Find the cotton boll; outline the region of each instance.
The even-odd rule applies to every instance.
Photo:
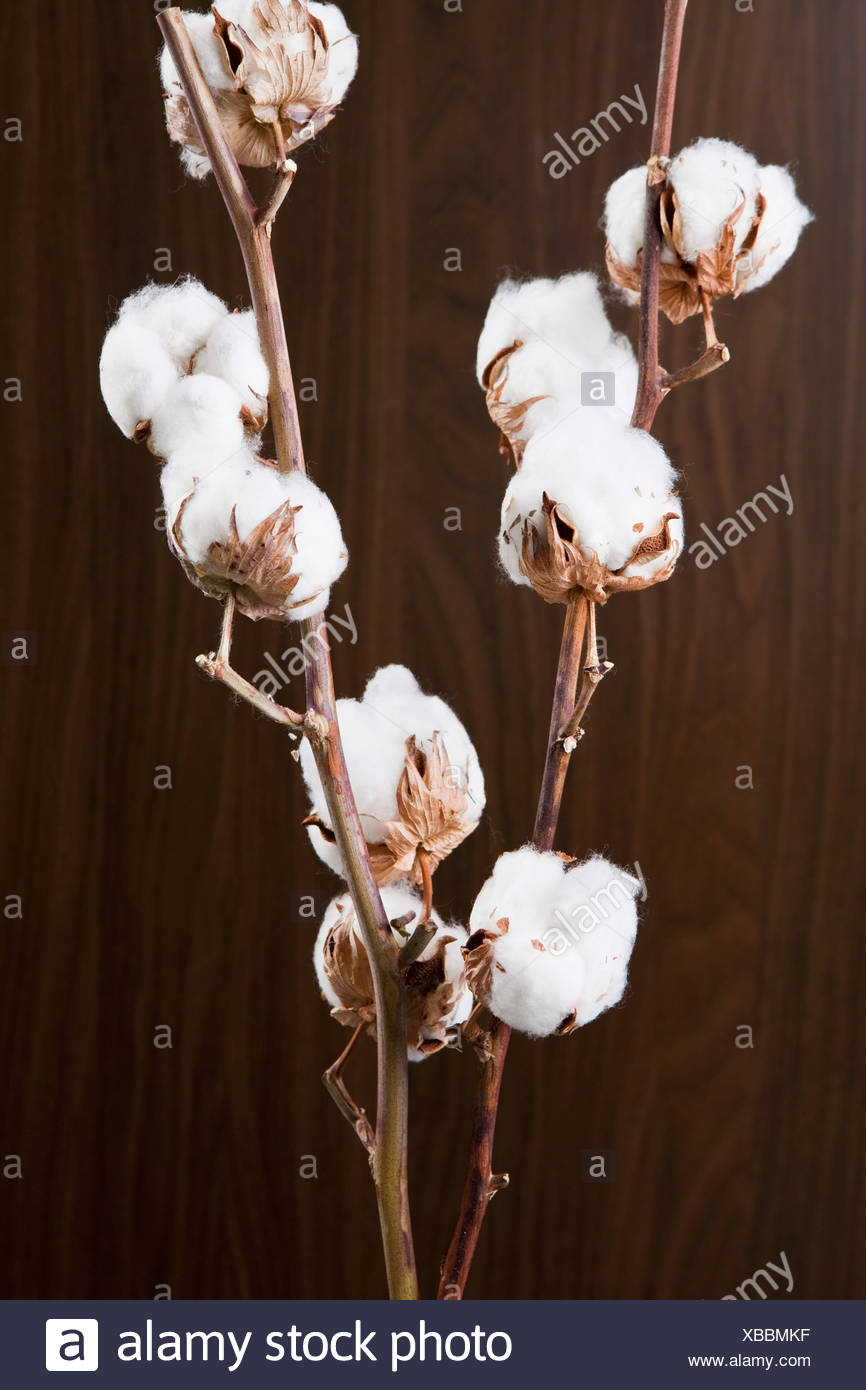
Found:
[[[604,225],[607,240],[610,250],[617,261],[626,266],[635,265],[644,240],[644,220],[646,203],[647,169],[645,165],[641,165],[622,174],[608,189],[605,200]]]
[[[658,529],[663,514],[679,508],[671,505],[675,473],[661,445],[644,431],[634,429],[608,417],[601,409],[573,413],[552,429],[532,439],[526,449],[522,470],[511,480],[503,506],[502,532],[509,535],[509,542],[500,541],[505,567],[513,577],[523,518],[539,518],[544,495],[558,503],[577,531],[580,548],[587,555],[593,554],[613,573],[622,569],[641,540]]]
[[[590,1022],[602,1012],[619,1002],[625,990],[629,962],[636,936],[638,923],[636,898],[640,885],[633,875],[597,855],[565,872],[554,905],[554,913],[565,944],[560,959],[567,963],[570,956],[579,956],[586,974],[576,1003],[578,1027]]]
[[[235,86],[233,75],[226,60],[224,47],[215,33],[213,12],[206,13],[183,11],[182,16],[207,85],[213,91],[233,91]],[[178,74],[168,48],[164,46],[160,58],[159,67],[163,90],[166,94],[174,95],[182,90]]]
[[[527,846],[500,857],[474,904],[470,918],[466,956],[468,981],[479,999],[506,1024],[536,1038],[554,1033],[572,1016],[585,983],[586,968],[577,951],[554,953],[557,938],[554,904],[562,885],[566,865],[558,855]]]
[[[127,438],[133,438],[138,426],[150,420],[179,378],[178,369],[157,335],[133,321],[123,321],[115,324],[106,335],[100,359],[100,383],[103,397],[109,414]]]
[[[434,910],[427,921],[437,930],[415,964],[409,966],[405,975],[407,1003],[407,1049],[409,1060],[420,1061],[442,1048],[456,1028],[468,1018],[473,1002],[466,982],[461,948],[467,937],[462,927],[445,923]],[[313,962],[320,989],[335,1018],[346,1026],[367,1025],[368,1032],[375,1033],[375,1006],[371,978],[362,936],[349,893],[343,893],[327,909],[314,946]],[[421,919],[422,901],[418,894],[401,885],[381,889],[383,907],[390,922],[404,921],[400,929],[392,929],[397,946],[404,945]],[[429,969],[432,962],[437,962],[438,970]]]
[[[564,355],[540,340],[532,340],[508,357],[506,368],[507,376],[500,398],[506,404],[524,402],[542,397],[528,408],[518,435],[524,444],[540,430],[549,428],[565,415],[581,408],[584,381],[596,376],[598,388],[604,391],[606,404],[585,406],[587,410],[617,411],[625,424],[631,416],[637,389],[638,365],[631,345],[626,336],[609,332],[606,341],[597,345],[592,355]],[[598,382],[601,373],[614,375],[613,392],[607,382]]]
[[[269,372],[261,350],[255,312],[249,310],[242,313],[228,314],[218,322],[196,358],[194,372],[220,377],[237,391],[243,403],[260,422],[265,411],[269,387]]]
[[[309,13],[322,22],[329,45],[328,57],[329,61],[328,74],[330,87],[329,100],[335,104],[342,101],[357,70],[358,62],[358,40],[351,31],[341,10],[337,5],[322,3],[317,0],[309,0]]]
[[[535,1037],[570,1031],[591,1021],[622,998],[637,927],[636,895],[640,885],[632,875],[597,855],[580,864],[528,847],[501,857],[472,909],[465,954],[468,982],[479,1000],[508,1025]]]
[[[178,451],[193,448],[210,457],[212,467],[216,467],[240,448],[244,437],[244,427],[240,415],[242,404],[240,396],[228,383],[215,376],[195,374],[178,381],[164,396],[153,416],[149,443],[153,453],[167,460]]]
[[[423,693],[413,675],[405,667],[394,665],[380,669],[367,685],[362,700],[342,699],[337,702],[337,715],[349,773],[366,841],[372,847],[387,845],[390,823],[399,821],[397,793],[406,764],[408,740],[413,739],[420,753],[432,759],[437,748],[445,749],[452,786],[462,793],[458,824],[451,827],[461,838],[477,825],[485,803],[484,780],[476,752],[461,722],[443,700]],[[303,743],[300,751],[302,771],[309,798],[311,814],[328,829],[330,823],[327,804],[309,744]],[[318,823],[309,825],[308,833],[315,851],[337,873],[343,872],[339,852]]]
[[[738,271],[738,291],[748,292],[761,287],[774,277],[793,254],[803,228],[813,220],[813,215],[798,199],[793,178],[785,167],[763,166],[760,171],[760,190],[766,200],[766,204],[754,244]]]
[[[552,912],[553,897],[561,886],[565,863],[557,854],[539,851],[529,844],[517,850],[504,853],[497,859],[493,872],[482,887],[472,908],[469,924],[469,932],[494,929],[501,918],[506,917],[518,927],[518,933],[534,932],[538,926],[542,932],[552,924],[547,920]]]
[[[738,251],[752,224],[760,180],[759,166],[753,156],[731,142],[712,138],[698,140],[677,155],[668,172],[668,183],[676,195],[681,225],[680,250],[685,259],[692,263],[701,252],[712,252],[718,244],[727,221],[742,204],[742,209],[735,223],[734,252]]]
[[[218,324],[228,313],[226,305],[194,277],[187,277],[170,286],[148,285],[124,301],[119,311],[119,322],[133,322],[155,333],[182,373],[189,371],[191,358],[205,343]]]
[[[296,621],[326,606],[330,586],[345,569],[347,554],[334,508],[321,491],[301,473],[282,473],[257,459],[246,443],[201,477],[178,517],[175,538],[185,557],[205,580],[233,579],[241,608],[251,617],[285,617]],[[291,531],[287,538],[269,541],[270,567],[281,571],[267,583],[258,571],[249,573],[233,566],[230,573],[212,549],[232,546],[232,523],[241,548],[256,528],[287,506],[292,508]],[[174,455],[167,469],[173,499],[181,483],[178,455]],[[255,556],[248,561],[255,567]]]
[[[485,788],[483,775],[475,748],[463,724],[446,702],[437,696],[425,694],[410,671],[402,666],[394,664],[379,669],[367,684],[363,698],[364,705],[379,717],[402,731],[404,740],[411,735],[422,748],[429,751],[434,734],[439,734],[446,749],[455,778],[467,794],[467,814],[474,820],[479,819],[485,804]]]
[[[587,408],[618,414],[623,423],[630,417],[636,396],[638,369],[632,346],[625,336],[614,331],[608,320],[594,275],[580,273],[559,279],[502,283],[491,304],[479,343],[477,362],[479,378],[486,389],[489,415],[503,433],[518,468],[527,442],[582,408],[587,391],[602,392],[604,403]],[[607,378],[613,376],[613,392]]]
[[[525,344],[538,340],[561,358],[577,367],[587,361],[592,365],[599,365],[612,350],[625,351],[621,335],[615,335],[608,320],[595,276],[588,272],[579,272],[556,279],[537,278],[521,282],[506,280],[500,284],[491,302],[479,341],[476,366],[479,383],[483,385],[485,370],[498,354],[519,339]]]

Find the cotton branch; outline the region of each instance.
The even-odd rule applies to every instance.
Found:
[[[271,720],[284,726],[293,734],[308,733],[314,737],[322,737],[328,730],[317,722],[317,717],[311,714],[311,721],[308,727],[304,717],[265,696],[231,666],[230,655],[235,603],[234,594],[230,592],[224,600],[223,619],[219,651],[198,655],[195,663],[212,679],[224,685],[234,694]]]
[[[638,391],[631,424],[648,431],[665,392],[660,385],[658,349],[659,279],[661,240],[658,207],[670,147],[681,41],[687,0],[666,0],[646,203],[640,313]],[[591,602],[580,592],[571,598],[567,609],[557,671],[546,758],[533,835],[533,845],[540,850],[551,850],[554,844],[568,768],[579,722],[604,672],[590,650],[582,669],[581,658]],[[490,1197],[501,1186],[492,1170],[493,1143],[503,1072],[512,1029],[496,1019],[489,1034],[488,1052],[478,1084],[469,1161],[457,1225],[442,1267],[438,1298],[462,1298]],[[578,697],[578,681],[583,668],[584,688]]]
[[[408,1077],[405,992],[396,947],[371,868],[364,835],[349,779],[336,714],[336,701],[324,614],[301,623],[305,648],[312,653],[307,670],[307,720],[314,715],[322,735],[311,743],[372,974],[377,1015],[377,1112],[371,1166],[375,1183],[390,1295],[396,1299],[415,1299],[418,1293],[409,1209],[407,1159]],[[283,150],[277,149],[283,174],[264,209],[258,207],[241,172],[199,64],[179,9],[162,11],[157,20],[176,69],[216,181],[236,233],[245,264],[263,353],[270,373],[269,407],[279,470],[305,472],[304,453],[288,348],[271,248],[272,223],[294,177]],[[229,685],[219,655],[205,659],[208,672]]]
[[[641,276],[638,389],[632,420],[633,427],[649,430],[664,394],[660,381],[658,346],[659,304],[659,279],[662,243],[659,208],[670,151],[680,52],[687,0],[666,0],[651,149],[648,170]]]

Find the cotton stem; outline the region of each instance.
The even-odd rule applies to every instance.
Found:
[[[658,205],[663,176],[662,163],[669,155],[681,41],[687,0],[666,0],[648,180],[643,254],[638,389],[632,425],[649,430],[663,393],[659,385],[658,338],[659,275],[661,244]],[[511,1031],[501,1020],[496,1020],[490,1033],[489,1058],[484,1062],[478,1085],[469,1160],[458,1220],[442,1269],[438,1296],[443,1299],[462,1299],[490,1196],[493,1190],[492,1150],[502,1079]],[[554,844],[571,750],[560,735],[577,706],[575,700],[586,621],[586,601],[576,596],[567,608],[556,680],[546,759],[532,842],[540,850],[551,850]]]
[[[373,874],[347,770],[338,724],[327,630],[322,613],[300,624],[305,647],[311,653],[307,669],[307,705],[326,735],[311,744],[372,974],[377,1017],[377,1088],[376,1143],[371,1162],[376,1191],[390,1296],[395,1299],[416,1299],[418,1293],[408,1194],[407,1141],[408,1115],[408,1072],[405,992],[396,947]],[[270,375],[269,406],[277,459],[281,472],[306,471],[297,403],[271,247],[272,217],[257,206],[241,172],[200,67],[179,8],[162,11],[157,20],[176,69],[219,188],[236,233],[245,265],[262,348]],[[285,164],[285,152],[278,148],[279,163]]]

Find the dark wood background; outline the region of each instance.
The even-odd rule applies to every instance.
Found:
[[[185,582],[155,526],[156,466],[114,430],[98,397],[97,354],[115,303],[151,276],[159,248],[236,304],[246,298],[241,263],[215,187],[187,185],[162,130],[153,5],[44,2],[16,19],[3,114],[22,118],[22,142],[0,140],[6,189],[3,378],[21,378],[23,402],[2,404],[4,519],[3,630],[37,634],[37,663],[2,670],[3,894],[22,895],[24,920],[0,920],[0,1156],[20,1155],[23,1178],[0,1178],[0,1295],[151,1298],[162,1283],[178,1298],[381,1296],[375,1208],[362,1152],[318,1083],[344,1038],[318,997],[309,963],[314,927],[298,920],[298,894],[336,891],[297,827],[305,807],[298,772],[278,734],[197,674],[192,657],[213,645],[219,611]],[[858,0],[753,0],[692,0],[674,140],[712,133],[741,141],[766,162],[794,161],[803,197],[818,214],[794,261],[771,286],[719,312],[732,365],[664,404],[658,430],[682,470],[691,541],[784,472],[796,503],[703,573],[687,560],[668,586],[611,602],[601,621],[617,671],[599,695],[571,775],[560,845],[640,864],[650,887],[626,1005],[570,1040],[514,1041],[496,1151],[513,1184],[491,1207],[469,1291],[476,1296],[720,1298],[784,1250],[800,1297],[864,1296],[863,715],[864,690],[863,285],[866,12]],[[355,695],[378,664],[399,659],[454,704],[478,742],[490,795],[484,825],[439,873],[440,909],[462,917],[497,854],[529,836],[541,767],[561,614],[496,575],[492,549],[505,473],[473,374],[475,337],[502,271],[549,274],[602,265],[601,198],[611,179],[646,155],[649,129],[634,123],[558,182],[541,165],[544,152],[624,92],[653,94],[662,5],[626,0],[468,0],[453,14],[438,0],[345,0],[363,62],[346,107],[302,166],[275,238],[296,375],[317,379],[319,401],[302,409],[310,459],[341,514],[353,561],[333,600],[351,606],[360,639],[333,654],[339,692]],[[428,1296],[451,1229],[463,1172],[476,1061],[449,1053],[412,1070],[412,1169],[418,1258]],[[282,629],[245,624],[237,653],[249,673],[288,644]],[[614,1182],[581,1182],[581,1150],[614,1150]],[[694,324],[664,337],[665,364],[683,363],[696,347]],[[371,1098],[371,1047],[352,1082]],[[154,1048],[154,1029],[171,1025],[173,1050]],[[171,766],[172,790],[154,788],[156,766]],[[449,247],[461,250],[462,272],[442,268]],[[301,1178],[302,1155],[316,1156],[318,1178]],[[461,508],[462,531],[444,529],[449,507]],[[735,1045],[742,1025],[753,1028],[753,1049]],[[755,789],[734,786],[748,763]]]

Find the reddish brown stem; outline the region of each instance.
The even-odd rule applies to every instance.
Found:
[[[503,1184],[492,1171],[493,1143],[504,1067],[512,1031],[502,1020],[495,1020],[489,1033],[477,1091],[468,1169],[463,1191],[459,1218],[442,1269],[438,1296],[442,1299],[461,1299],[490,1198]],[[589,603],[583,594],[576,594],[568,604],[558,663],[545,764],[532,841],[542,851],[553,847],[570,757],[559,734],[574,710]]]
[[[639,339],[639,374],[637,394],[632,420],[633,426],[649,431],[664,393],[659,384],[658,328],[659,324],[659,277],[662,243],[659,215],[659,205],[664,183],[664,163],[669,159],[681,43],[687,0],[666,0],[651,149],[648,168],[642,260]]]
[[[504,1066],[512,1030],[497,1019],[489,1035],[489,1056],[483,1063],[477,1091],[469,1162],[457,1225],[442,1267],[438,1297],[445,1299],[462,1299],[490,1196],[498,1185],[492,1171],[493,1141]],[[538,849],[553,849],[570,755],[561,736],[574,712],[586,616],[586,600],[573,599],[567,611],[557,673],[544,773],[532,841]],[[659,386],[658,335],[659,275],[661,240],[658,211],[661,183],[648,182],[643,256],[638,389],[632,425],[649,430],[663,393]],[[664,24],[649,169],[659,174],[658,160],[669,155],[681,41],[687,0],[666,0]]]
[[[416,1299],[418,1294],[408,1195],[407,1139],[408,1123],[408,1070],[406,1040],[406,1001],[397,950],[373,873],[346,765],[338,724],[329,645],[324,613],[300,623],[304,649],[310,654],[306,676],[308,714],[326,734],[311,744],[372,973],[377,1016],[377,1090],[376,1143],[371,1162],[376,1191],[390,1296],[397,1299]],[[245,264],[263,353],[270,374],[269,405],[278,463],[282,472],[305,471],[304,453],[284,323],[271,248],[273,199],[264,210],[258,208],[244,179],[200,67],[180,10],[172,7],[159,15],[157,21],[175,66],[215,178],[234,227]]]

